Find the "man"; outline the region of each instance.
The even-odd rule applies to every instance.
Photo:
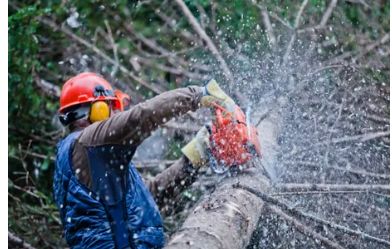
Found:
[[[93,73],[82,73],[68,80],[63,86],[60,98],[59,118],[63,125],[68,126],[71,133],[57,145],[56,169],[54,177],[54,194],[56,203],[60,210],[60,216],[64,227],[66,240],[71,248],[161,248],[165,244],[161,218],[153,198],[133,165],[129,164],[138,145],[159,125],[174,117],[203,106],[211,106],[215,101],[229,109],[235,104],[219,87],[215,81],[211,81],[204,87],[192,86],[166,92],[127,110],[113,114],[122,105],[116,97],[110,84],[103,78]],[[181,181],[191,182],[195,172],[206,160],[205,149],[208,144],[208,131],[203,127],[190,143],[183,148],[184,156],[148,184],[158,201],[165,199],[165,195],[177,187],[181,188]]]

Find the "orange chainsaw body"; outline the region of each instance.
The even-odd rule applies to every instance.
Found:
[[[247,126],[245,113],[236,105],[233,113],[228,112],[222,107],[218,105],[215,105],[216,109],[216,118],[212,126],[210,139],[212,147],[211,149],[212,155],[216,158],[219,163],[229,167],[242,165],[249,161],[254,156],[261,157],[261,150],[256,127],[250,124]]]

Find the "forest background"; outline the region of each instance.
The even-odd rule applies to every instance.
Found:
[[[133,103],[138,103],[164,91],[192,84],[203,85],[208,79],[215,78],[240,103],[252,103],[252,118],[255,123],[274,109],[279,109],[283,116],[279,141],[280,148],[274,167],[269,169],[275,183],[326,183],[368,185],[389,186],[389,80],[390,72],[389,55],[390,2],[385,0],[370,1],[360,0],[332,1],[314,0],[305,1],[247,0],[226,1],[222,0],[130,1],[58,1],[54,0],[40,1],[8,1],[8,230],[10,243],[24,243],[39,248],[66,248],[58,213],[52,197],[52,179],[54,168],[55,145],[66,133],[57,120],[58,100],[62,84],[73,75],[85,71],[97,72],[131,96]],[[389,191],[382,187],[378,192],[368,191],[352,198],[351,193],[344,196],[320,197],[314,203],[308,199],[287,199],[317,214],[321,212],[327,217],[339,212],[333,219],[343,220],[346,225],[389,241]],[[170,122],[156,133],[146,148],[155,144],[164,145],[154,149],[155,153],[147,155],[141,149],[136,160],[144,176],[154,175],[180,155],[180,149],[205,121],[197,118],[199,113],[187,117]],[[206,190],[195,186],[181,194],[179,207],[165,217],[166,234],[174,233],[187,213]],[[273,235],[260,233],[252,246],[273,248],[281,243],[279,233]],[[196,29],[189,16],[185,14],[181,3],[185,4],[203,32]],[[348,242],[342,237],[336,239],[353,245],[366,242]],[[287,228],[279,227],[274,229],[286,233]],[[287,98],[286,104],[281,101],[283,96]],[[198,125],[190,127],[190,120]]]

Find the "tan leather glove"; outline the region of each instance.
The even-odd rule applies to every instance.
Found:
[[[187,157],[195,168],[202,166],[206,163],[208,159],[206,150],[210,147],[209,136],[210,136],[209,132],[205,126],[203,126],[197,133],[195,137],[186,145],[181,149],[182,153]]]
[[[211,79],[206,85],[203,90],[203,95],[201,99],[201,102],[202,106],[207,107],[213,107],[213,103],[220,105],[225,108],[228,112],[233,112],[235,107],[235,102],[222,90],[214,79]]]

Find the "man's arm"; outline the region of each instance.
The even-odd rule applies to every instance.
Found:
[[[188,187],[197,179],[198,169],[194,168],[189,160],[184,156],[182,156],[169,167],[153,178],[155,179],[145,182],[154,197],[159,207],[162,207]]]
[[[155,129],[161,124],[165,123],[173,117],[178,116],[187,112],[196,110],[199,106],[203,91],[201,87],[195,86],[185,87],[163,93],[151,99],[141,103],[126,111],[117,114],[104,121],[95,123],[85,128],[82,133],[79,139],[79,143],[88,146],[95,146],[107,144],[129,144],[137,146]]]
[[[190,110],[197,110],[202,93],[202,88],[193,85],[192,87],[182,88],[166,92],[151,99],[135,106],[129,110],[116,114],[108,119],[101,122],[94,123],[84,129],[80,135],[74,146],[72,157],[74,171],[78,172],[77,176],[80,181],[87,186],[90,187],[92,183],[91,174],[89,166],[88,159],[85,148],[87,147],[111,144],[126,144],[136,146],[140,144],[157,126],[167,121],[173,117],[185,113]]]

